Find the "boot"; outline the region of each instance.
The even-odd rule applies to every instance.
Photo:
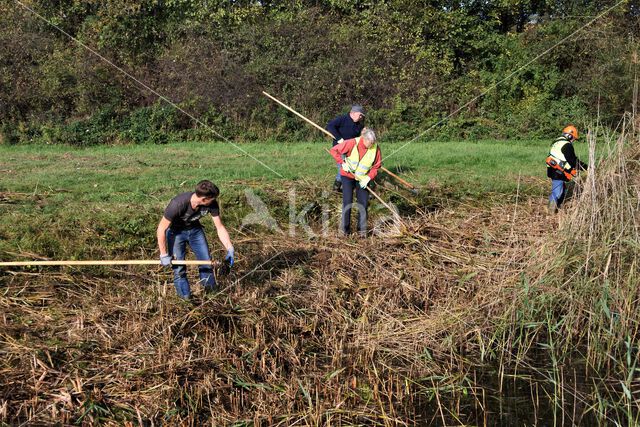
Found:
[[[558,211],[558,207],[556,202],[554,201],[549,201],[547,206],[547,210],[548,214],[552,215],[557,213]]]

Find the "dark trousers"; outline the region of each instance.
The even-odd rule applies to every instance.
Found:
[[[368,196],[368,190],[360,188],[360,187],[355,179],[351,179],[341,175],[342,183],[342,200],[343,198],[342,215],[340,229],[344,234],[351,234],[351,228],[350,224],[351,220],[351,211],[353,206],[356,205],[358,209],[358,214],[357,231],[361,234],[366,234],[367,228],[367,210],[369,197]],[[353,204],[353,194],[354,188],[356,192],[357,204]]]

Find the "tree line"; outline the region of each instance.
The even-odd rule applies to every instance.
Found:
[[[188,139],[214,139],[218,137],[140,85],[147,85],[226,137],[238,141],[272,139],[292,141],[320,137],[316,131],[260,95],[263,89],[272,93],[321,125],[353,103],[361,103],[368,109],[367,123],[381,131],[387,140],[406,140],[422,133],[421,139],[502,138],[544,138],[552,136],[568,121],[584,126],[596,119],[614,127],[623,112],[632,109],[636,81],[640,7],[636,1],[469,0],[465,1],[349,0],[232,1],[158,0],[127,1],[37,0],[0,4],[0,143],[40,142],[85,145],[108,143],[158,143]]]

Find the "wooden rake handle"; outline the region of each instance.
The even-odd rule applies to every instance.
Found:
[[[159,260],[65,260],[36,260],[32,261],[22,261],[0,262],[0,267],[33,266],[88,266],[111,265],[161,265]],[[208,260],[173,260],[171,265],[213,265],[216,261]]]
[[[296,111],[290,107],[266,92],[262,91],[263,94],[288,110],[319,130],[324,133],[331,138],[336,138],[331,133],[317,124]],[[397,175],[393,173],[383,166],[380,168],[399,182],[404,185],[408,188],[413,190],[416,187],[411,184]]]

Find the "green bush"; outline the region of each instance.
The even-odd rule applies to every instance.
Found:
[[[4,123],[0,123],[0,144],[14,145],[20,142],[20,138],[16,128],[15,124],[7,122],[2,122]]]
[[[165,144],[169,142],[170,138],[169,134],[178,130],[178,115],[183,113],[178,112],[174,107],[157,103],[152,106],[140,108],[134,111],[127,117],[122,122],[119,127],[120,129],[118,136],[119,140],[129,141],[135,144]]]
[[[63,143],[76,146],[88,146],[102,144],[111,142],[115,134],[116,127],[120,116],[113,107],[107,107],[101,109],[95,114],[86,119],[74,121],[65,126],[59,134],[60,139],[51,142],[58,143]]]
[[[0,116],[2,143],[47,142],[84,146],[105,143],[163,144],[177,138],[294,141],[318,138],[318,131],[259,93],[266,90],[322,126],[355,101],[368,108],[367,124],[394,140],[409,140],[429,128],[425,136],[437,138],[552,137],[568,120],[577,123],[597,114],[605,123],[614,124],[631,102],[637,66],[638,41],[629,35],[637,33],[638,16],[629,4],[622,5],[587,27],[575,15],[596,15],[603,10],[601,2],[584,2],[579,13],[561,2],[463,2],[453,8],[450,2],[410,2],[401,0],[386,2],[242,2],[142,1],[130,8],[124,0],[97,4],[82,0],[57,4],[37,0],[32,7],[130,74],[123,74],[21,9],[0,4],[0,15],[9,17],[0,23]],[[178,103],[207,126],[197,125],[191,118],[159,100],[150,105],[149,96],[130,75]],[[563,49],[549,49],[561,41]]]

